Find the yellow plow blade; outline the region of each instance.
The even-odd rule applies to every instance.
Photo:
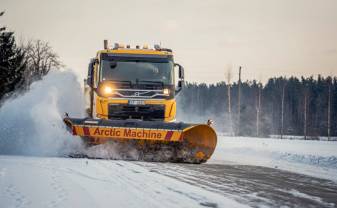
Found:
[[[207,125],[203,124],[199,124],[186,129],[183,132],[183,137],[186,144],[185,143],[187,149],[194,149],[194,157],[198,160],[207,160],[210,158],[214,151],[217,143],[217,136],[214,130],[214,129]]]
[[[73,135],[79,136],[90,144],[102,144],[108,142],[116,142],[127,145],[131,145],[140,152],[143,160],[162,161],[197,163],[202,163],[207,161],[213,153],[217,142],[217,137],[215,131],[209,125],[201,124],[171,123],[167,123],[155,121],[114,120],[92,119],[89,118],[81,119],[65,117],[64,121]],[[161,151],[170,152],[169,157],[165,159],[161,160]],[[151,153],[151,157],[147,156]]]

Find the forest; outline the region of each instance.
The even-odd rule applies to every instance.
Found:
[[[303,77],[299,78],[293,77],[280,77],[270,78],[267,83],[263,85],[254,80],[238,81],[230,84],[224,81],[216,84],[192,83],[187,83],[184,90],[178,99],[181,116],[176,119],[193,122],[203,122],[210,118],[215,122],[215,126],[217,130],[230,135],[249,136],[290,135],[295,135],[304,136],[304,138],[322,136],[337,136],[337,77],[324,77],[319,75],[316,77]]]

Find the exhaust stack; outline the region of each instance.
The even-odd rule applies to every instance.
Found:
[[[107,50],[108,48],[108,40],[104,40],[104,49]]]

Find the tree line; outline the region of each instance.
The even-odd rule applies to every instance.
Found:
[[[28,90],[32,82],[42,79],[52,68],[59,68],[62,64],[59,59],[59,57],[53,50],[49,43],[41,40],[31,40],[18,44],[12,31],[8,31],[6,27],[0,24],[0,105],[7,98],[24,91]],[[4,13],[5,12],[0,12],[0,20]]]
[[[223,81],[223,82],[208,85],[203,83],[187,83],[182,93],[178,98],[178,104],[180,107],[178,114],[178,120],[183,120],[191,122],[203,122],[209,118],[213,119],[217,130],[233,135],[251,136],[288,135],[298,135],[306,137],[329,136],[337,136],[337,77],[323,77],[319,75],[315,78],[312,76],[307,78],[285,77],[277,77],[269,79],[267,83],[263,85],[255,80],[242,82],[240,81],[232,83]]]

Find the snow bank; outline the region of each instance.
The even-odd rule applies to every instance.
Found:
[[[70,146],[79,145],[79,140],[69,139],[71,136],[66,130],[63,124],[62,119],[64,112],[71,112],[71,115],[78,116],[83,116],[84,110],[82,92],[81,86],[73,72],[69,71],[53,71],[41,80],[32,84],[30,91],[21,96],[11,100],[6,101],[4,105],[0,108],[0,116],[1,120],[0,127],[0,154],[14,154],[37,155],[57,155],[64,154]]]
[[[328,179],[337,180],[337,142],[329,141],[313,141],[278,139],[270,139],[243,137],[228,137],[222,136],[218,138],[218,144],[215,152],[209,163],[235,163],[271,167],[305,174]]]

